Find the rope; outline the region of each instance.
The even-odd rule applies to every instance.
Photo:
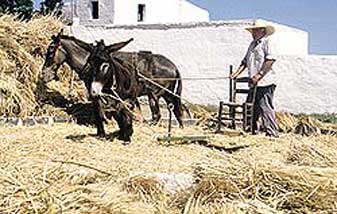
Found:
[[[199,78],[149,78],[144,75],[140,72],[138,70],[137,66],[135,65],[137,58],[137,56],[132,56],[132,61],[131,63],[127,62],[124,61],[124,63],[134,68],[138,76],[139,76],[146,81],[150,82],[151,83],[161,89],[182,100],[186,103],[195,107],[205,114],[207,117],[212,118],[212,115],[207,111],[199,106],[192,103],[164,87],[158,83],[153,80],[209,80],[224,79],[228,79],[229,77],[230,76],[222,77]],[[134,118],[137,118],[133,112],[128,106],[130,104],[126,103],[123,99],[122,100],[115,90],[112,90],[114,94],[117,97],[115,97],[110,94],[104,94],[102,95],[108,96],[121,102]],[[141,117],[144,121],[146,121],[142,114]],[[150,128],[152,131],[156,133],[152,128]]]
[[[139,120],[137,116],[139,116],[144,121],[146,121],[145,117],[141,114],[137,114],[137,115],[129,108],[130,104],[124,101],[118,94],[115,90],[112,90],[115,96],[106,93],[102,93],[103,96],[106,96],[116,100],[119,101],[130,114],[133,118],[134,119],[139,122],[143,122]],[[149,124],[145,123],[148,127],[153,133],[157,133]],[[114,108],[110,109],[104,109],[107,110],[117,110]]]
[[[182,80],[196,81],[205,80],[215,80],[228,79],[231,77],[227,76],[222,76],[218,77],[208,77],[210,78],[203,77],[199,77],[183,78],[150,78],[148,79],[155,80]]]
[[[149,78],[145,76],[140,73],[138,73],[139,76],[143,78],[149,82],[162,89],[176,97],[180,98],[182,100],[190,105],[194,106],[195,107],[200,110],[206,114],[208,115],[206,116],[212,118],[212,115],[204,109],[199,106],[194,104],[190,102],[186,99],[185,99],[169,90],[165,88],[156,82]]]
[[[70,84],[67,96],[69,97],[67,98],[70,98],[74,87],[74,81],[75,75],[73,70],[71,70],[71,76],[70,83],[68,84]]]
[[[204,113],[208,112],[206,111],[199,106],[196,105],[192,103],[178,95],[160,85],[159,83],[155,82],[155,80],[192,80],[196,81],[203,80],[214,80],[223,79],[227,79],[231,78],[228,76],[212,77],[206,78],[201,77],[185,78],[151,78],[147,77],[140,72],[139,72],[137,64],[136,66],[137,58],[137,53],[136,53],[132,55],[131,59],[131,63],[127,62],[128,61],[123,61],[123,63],[131,67],[136,70],[137,75],[141,77],[144,80],[149,82],[171,94],[174,96],[179,98],[184,101],[190,105],[194,106],[200,110],[201,110],[201,108]],[[219,96],[216,95],[217,99],[219,99]],[[209,113],[208,117],[210,115]]]

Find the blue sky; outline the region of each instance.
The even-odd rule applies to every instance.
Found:
[[[188,0],[191,2],[209,11],[212,20],[225,20],[255,18],[260,18],[295,27],[309,32],[309,52],[315,54],[332,54],[337,55],[337,0],[255,0]],[[33,0],[36,2],[40,2],[42,0]]]
[[[261,18],[295,27],[307,31],[309,34],[309,52],[313,54],[332,54],[337,55],[337,0],[255,0],[189,0],[193,3],[206,9],[210,12],[211,20],[227,20],[236,19]]]

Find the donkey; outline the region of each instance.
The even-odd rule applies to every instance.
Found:
[[[121,64],[120,60],[110,56],[111,53],[115,51],[114,45],[110,46],[105,46],[103,42],[98,42],[96,46],[92,47],[88,46],[84,47],[87,51],[91,52],[87,62],[92,75],[92,81],[90,89],[90,94],[94,100],[96,124],[97,124],[98,134],[105,135],[103,123],[104,118],[102,114],[108,109],[112,114],[113,117],[117,122],[120,129],[118,132],[118,139],[122,140],[126,142],[131,142],[130,138],[133,133],[132,120],[133,118],[132,111],[137,101],[138,94],[140,91],[141,84],[136,73],[125,65]],[[124,43],[127,44],[130,40]]]
[[[110,57],[115,57],[125,61],[125,64],[130,64],[132,69],[137,70],[141,74],[150,79],[157,78],[163,78],[167,80],[155,81],[157,85],[143,79],[146,85],[139,94],[139,96],[147,95],[148,97],[152,115],[152,123],[155,124],[160,120],[161,116],[159,108],[159,101],[160,97],[163,97],[167,104],[172,103],[174,107],[173,111],[178,121],[181,128],[183,127],[182,118],[183,115],[182,110],[183,108],[189,113],[187,108],[181,103],[182,82],[180,78],[180,74],[177,68],[172,62],[162,55],[156,55],[148,53],[138,53],[120,52],[112,51]],[[45,83],[57,78],[56,72],[63,63],[67,63],[79,76],[80,79],[83,80],[88,91],[90,91],[90,86],[92,75],[90,75],[89,70],[85,68],[86,63],[90,53],[86,50],[93,46],[76,38],[63,35],[61,31],[58,35],[52,37],[52,40],[48,47],[44,63],[41,74],[41,78]],[[114,44],[115,49],[123,47],[124,43]],[[161,87],[157,87],[158,83]]]

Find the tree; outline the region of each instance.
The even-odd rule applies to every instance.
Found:
[[[13,0],[0,0],[0,12],[4,12],[6,11],[11,12],[13,10],[15,3],[15,1]]]
[[[62,0],[44,0],[41,4],[41,12],[44,14],[48,14],[53,13],[53,14],[58,16],[61,15],[61,11],[63,4]]]
[[[30,18],[33,12],[33,1],[31,0],[15,0],[14,12],[18,14],[24,18]]]
[[[33,1],[31,0],[0,0],[0,12],[7,12],[11,13],[18,14],[20,18],[22,18],[27,19],[31,17],[33,12]]]

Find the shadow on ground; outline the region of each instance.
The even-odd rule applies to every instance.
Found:
[[[118,136],[119,132],[118,130],[108,134],[107,133],[105,137],[99,137],[95,134],[88,134],[74,135],[70,135],[66,136],[66,139],[70,140],[76,143],[84,143],[84,139],[89,137],[93,137],[98,138],[102,140],[114,141]]]
[[[39,104],[39,108],[43,108],[44,105],[50,105],[63,111],[69,116],[68,120],[74,120],[77,124],[82,125],[90,126],[95,124],[94,116],[93,111],[93,106],[92,102],[84,103],[79,102],[76,98],[72,97],[67,98],[57,91],[49,88],[42,82],[38,82],[36,91],[35,92],[36,97]]]

